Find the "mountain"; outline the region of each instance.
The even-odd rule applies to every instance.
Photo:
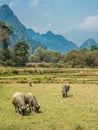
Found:
[[[5,4],[5,5],[0,6],[0,20],[6,22],[8,24],[12,25],[13,27],[14,32],[12,36],[11,37],[11,43],[10,47],[13,47],[15,43],[21,40],[27,42],[30,48],[30,52],[32,52],[38,47],[47,48],[47,47],[39,42],[32,40],[34,39],[30,37],[27,33],[26,28],[19,20],[14,14],[12,10],[10,9],[8,5]]]
[[[11,37],[11,43],[10,47],[13,47],[15,43],[21,40],[27,42],[30,48],[30,52],[32,53],[33,52],[39,47],[46,49],[54,50],[62,53],[66,53],[72,50],[76,50],[84,48],[91,49],[89,48],[93,45],[98,46],[97,42],[92,39],[90,39],[89,40],[89,36],[94,37],[95,35],[96,38],[98,33],[96,33],[96,36],[95,33],[89,33],[89,35],[87,35],[83,32],[80,33],[75,30],[68,34],[67,32],[66,37],[69,39],[73,39],[74,42],[75,40],[73,38],[74,36],[77,37],[77,38],[79,42],[79,37],[86,36],[85,39],[88,39],[88,40],[83,43],[80,47],[77,47],[77,45],[73,42],[66,39],[63,35],[55,34],[51,31],[46,32],[48,33],[43,34],[37,33],[33,30],[31,29],[27,29],[19,20],[14,14],[12,10],[10,9],[8,5],[3,5],[1,6],[0,7],[0,19],[1,21],[5,21],[8,24],[12,25],[13,27],[14,32],[12,36]],[[82,40],[81,38],[81,41],[85,40],[84,39]],[[70,36],[70,38],[67,37]],[[82,35],[83,34],[85,35]]]
[[[40,35],[40,34],[35,32],[34,30],[29,28],[28,30],[27,28],[27,32],[30,37],[34,37],[38,35]]]
[[[74,28],[68,31],[63,34],[67,39],[71,39],[72,41],[78,45],[79,48],[84,42],[85,41],[90,38],[91,38],[98,42],[98,30],[93,31],[89,31],[83,30],[76,28]]]
[[[89,39],[85,41],[80,47],[80,49],[87,48],[85,49],[90,49],[92,45],[93,46],[98,46],[98,44],[95,40],[91,39]]]
[[[57,51],[62,53],[66,53],[67,52],[76,49],[74,50],[78,49],[78,48],[75,43],[74,43],[71,41],[69,41],[62,36],[63,35],[54,34],[53,32],[49,31],[45,34],[40,34],[35,32],[31,29],[27,29],[27,31],[28,35],[32,37],[33,39],[42,43],[48,47],[48,49]]]

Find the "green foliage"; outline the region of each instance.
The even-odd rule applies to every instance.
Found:
[[[4,44],[3,45],[3,49],[5,50],[8,49],[8,46],[10,43],[9,44],[10,36],[13,32],[12,26],[8,25],[3,21],[0,21],[0,43]]]
[[[26,64],[27,60],[28,48],[29,48],[27,44],[25,42],[21,41],[15,44],[15,65],[18,66],[24,66]]]
[[[1,52],[0,57],[2,62],[1,63],[5,66],[6,66],[9,65],[7,66],[11,65],[11,63],[7,61],[10,60],[11,60],[11,55],[9,50],[8,47],[10,43],[9,40],[10,40],[10,36],[13,32],[12,26],[6,24],[5,22],[1,21],[0,22],[0,43],[4,44],[3,45],[3,48]]]
[[[25,42],[21,41],[15,44],[15,48],[12,50],[16,50],[15,51],[14,53],[8,49],[8,47],[10,43],[9,40],[10,42],[10,35],[13,33],[12,26],[6,24],[5,22],[1,21],[0,22],[0,43],[4,44],[3,45],[3,48],[1,52],[0,53],[0,59],[1,57],[0,63],[5,66],[24,66],[26,64],[28,57],[27,59],[28,49],[29,47]]]
[[[64,59],[65,65],[66,63],[68,67],[70,65],[72,67],[84,68],[85,67],[97,67],[98,65],[98,57],[97,59],[98,55],[98,50],[93,51],[89,51],[84,49],[82,50],[76,51],[72,51],[64,55]]]
[[[47,51],[40,48],[38,49],[37,49],[35,53],[31,56],[31,61],[34,62],[38,62],[42,63],[38,65],[41,67],[45,67],[46,66],[46,62],[49,62],[50,63],[50,67],[61,67],[74,68],[78,67],[76,68],[92,67],[97,67],[98,65],[98,50],[96,49],[92,51],[92,50],[83,49],[81,50],[74,50],[67,53],[63,55],[62,56],[59,52],[51,51],[47,50]]]
[[[10,52],[8,48],[6,49],[4,49],[0,52],[2,52],[2,61],[5,61],[11,58]]]
[[[93,47],[92,45],[90,49],[91,51],[98,50],[98,47],[93,45]]]
[[[44,50],[40,48],[38,48],[35,52],[33,56],[34,57],[31,57],[34,62],[42,62],[44,60],[45,54],[45,50]]]
[[[55,62],[53,63],[58,62],[59,62],[60,59],[61,61],[62,55],[58,52],[54,51],[44,50],[40,48],[38,48],[32,56],[31,59],[31,61],[36,62]]]
[[[19,74],[19,71],[17,70],[12,70],[12,74],[16,74],[15,75]]]

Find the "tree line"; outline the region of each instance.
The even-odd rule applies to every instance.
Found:
[[[30,60],[33,62],[41,62],[54,63],[57,67],[57,63],[59,68],[59,66],[64,67],[69,67],[73,68],[78,67],[78,68],[91,67],[98,67],[98,47],[94,46],[92,46],[90,50],[85,49],[77,50],[73,50],[65,54],[61,54],[61,53],[50,50],[44,50],[40,48],[37,49],[33,55],[32,55]]]
[[[1,46],[0,53],[0,65],[7,66],[26,66],[26,63],[30,62],[39,63],[50,63],[54,64],[54,68],[55,66],[60,67],[69,67],[73,68],[78,67],[78,68],[91,67],[98,67],[98,47],[94,46],[91,47],[90,50],[84,49],[86,48],[79,50],[73,50],[65,54],[61,54],[60,52],[57,52],[53,50],[45,50],[41,48],[39,48],[32,54],[29,53],[29,48],[28,44],[24,41],[20,41],[16,43],[15,42],[14,48],[10,49],[9,50],[10,41],[10,37],[13,33],[13,27],[9,25],[2,21],[0,21],[0,48]]]

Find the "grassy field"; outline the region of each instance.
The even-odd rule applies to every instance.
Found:
[[[62,98],[61,93],[61,88],[62,84],[49,84],[43,83],[45,84],[39,83],[41,84],[33,84],[33,87],[28,87],[28,84],[0,84],[0,130],[98,130],[98,85],[94,84],[71,84],[71,88],[69,92],[69,97],[65,98]],[[14,106],[11,103],[11,98],[12,94],[17,91],[25,92],[29,91],[35,94],[40,105],[41,106],[40,111],[38,114],[33,112],[31,113],[26,112],[26,116],[21,116],[20,114],[16,114],[14,110]]]
[[[0,83],[28,83],[28,80],[30,80],[34,83],[61,83],[68,82],[74,84],[88,84],[88,83],[90,84],[95,83],[93,84],[98,84],[98,69],[94,69],[88,68],[84,69],[78,68],[79,69],[75,68],[73,69],[67,68],[38,68],[26,67],[20,68],[4,67],[0,67]]]
[[[62,70],[57,69],[53,70],[51,69],[48,73],[48,69],[44,70],[40,69],[36,70],[37,73],[33,70],[29,72],[24,68],[20,69],[18,68],[14,69],[9,68],[5,68],[5,70],[0,68],[1,69],[0,82],[0,130],[98,130],[98,71],[97,69],[91,70],[93,69],[74,69],[68,70],[60,69]],[[20,115],[15,113],[14,107],[11,102],[11,98],[14,92],[17,92],[15,91],[20,91],[24,93],[29,92],[31,92],[35,94],[39,104],[40,104],[41,108],[39,113],[35,113],[35,112],[30,113],[26,112],[25,116]],[[61,94],[61,90],[63,83],[68,80],[70,83],[71,88],[70,90],[67,98],[63,98]],[[28,83],[28,79],[31,79],[33,83],[33,87],[29,87],[27,81]],[[30,70],[30,68],[27,69]]]

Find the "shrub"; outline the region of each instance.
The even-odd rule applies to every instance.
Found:
[[[12,74],[19,74],[18,70],[12,70]]]

